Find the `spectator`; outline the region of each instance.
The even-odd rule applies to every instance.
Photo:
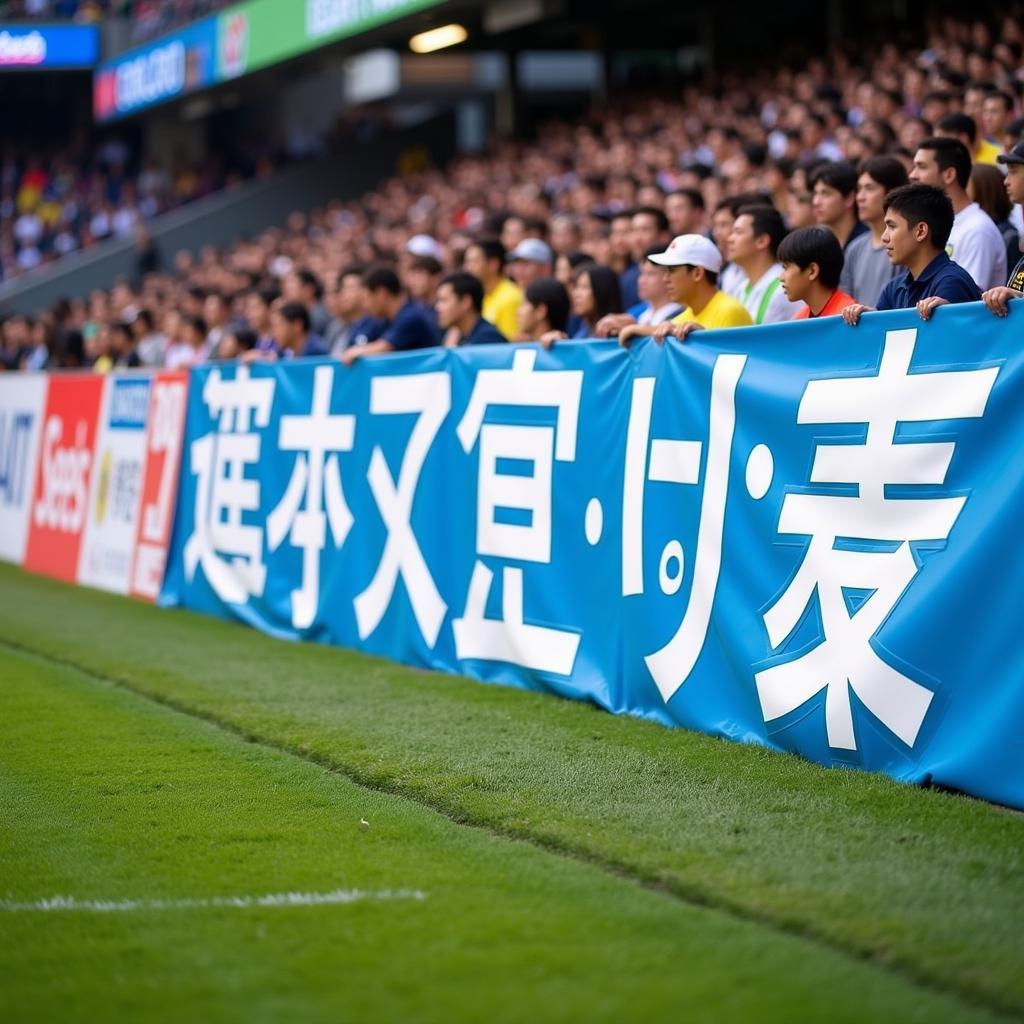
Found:
[[[221,343],[218,358],[222,360],[234,360],[245,357],[246,353],[255,352],[257,348],[258,338],[255,332],[247,328],[237,326],[233,326],[228,329]]]
[[[819,165],[811,175],[812,205],[816,222],[832,229],[844,250],[855,238],[868,231],[867,226],[857,219],[856,204],[857,172],[853,165],[845,161],[834,161]]]
[[[1006,284],[986,291],[983,296],[985,303],[992,312],[999,316],[1006,316],[1009,310],[1008,305],[1009,300],[1020,298],[1024,291],[1024,255],[1018,254],[1018,258],[1011,270]],[[1005,188],[1010,201],[1016,204],[1024,203],[1024,141],[1020,141],[998,160],[1006,166]]]
[[[665,268],[651,262],[650,257],[662,253],[662,246],[653,246],[645,253],[638,282],[638,289],[641,301],[624,313],[614,313],[606,315],[596,325],[595,332],[597,337],[617,336],[623,328],[631,324],[653,326],[670,319],[682,311],[682,307],[669,297]]]
[[[352,365],[357,359],[367,356],[375,356],[391,352],[401,352],[436,346],[439,341],[435,327],[403,290],[397,274],[391,267],[379,266],[367,271],[363,278],[368,314],[384,324],[378,337],[363,344],[352,344],[343,351],[340,358],[345,365]]]
[[[890,261],[882,237],[884,230],[884,199],[890,191],[907,183],[907,173],[902,163],[891,155],[874,156],[861,164],[857,183],[856,202],[858,217],[870,229],[851,242],[846,248],[839,286],[845,293],[874,302],[898,270]]]
[[[621,277],[608,267],[595,263],[587,263],[577,268],[574,274],[573,285],[570,296],[572,312],[580,321],[574,332],[569,336],[578,339],[596,338],[597,323],[610,314],[622,313],[622,300],[620,287]]]
[[[990,217],[982,211],[978,203],[971,201],[966,191],[971,173],[970,153],[960,140],[936,137],[924,141],[915,154],[913,168],[909,176],[911,181],[942,188],[950,198],[956,215],[946,251],[951,258],[968,272],[983,291],[998,286],[1006,281],[1006,251],[1004,239]]]
[[[444,333],[443,344],[447,347],[458,347],[464,345],[503,343],[509,340],[482,317],[483,297],[483,288],[478,278],[463,271],[458,271],[443,278],[437,290],[436,308],[438,324]]]
[[[800,308],[798,303],[789,299],[781,287],[780,275],[783,269],[776,259],[776,251],[786,232],[781,214],[773,207],[764,204],[740,207],[728,241],[728,257],[744,272],[745,280],[738,297],[755,324],[771,323],[790,320]]]
[[[209,354],[209,358],[218,358],[218,350],[220,342],[227,330],[230,317],[230,307],[226,298],[220,291],[210,291],[203,300],[202,313],[208,327],[208,334],[206,340],[206,348]]]
[[[920,183],[911,183],[893,190],[885,199],[885,230],[883,238],[893,263],[905,270],[886,285],[879,297],[876,308],[880,310],[916,307],[922,319],[928,320],[937,306],[942,304],[974,301],[981,298],[981,293],[970,274],[950,259],[944,250],[955,220],[952,203],[943,189]],[[847,324],[855,327],[863,312],[873,309],[864,303],[854,303],[843,310],[842,315]]]
[[[833,232],[822,226],[812,226],[799,229],[787,235],[779,245],[777,257],[782,267],[781,285],[789,301],[805,304],[794,316],[793,320],[836,315],[856,301],[839,286],[844,259],[843,252]]]
[[[209,352],[206,341],[209,329],[201,316],[183,316],[180,332],[180,340],[169,345],[165,359],[165,367],[170,370],[177,370],[200,364],[207,359]]]
[[[272,308],[281,296],[274,287],[253,288],[245,294],[243,301],[243,314],[248,327],[255,332],[257,339],[256,350],[261,352],[276,351],[276,345],[272,336],[271,316]]]
[[[608,247],[607,255],[603,258],[605,263],[620,275],[620,295],[622,291],[622,282],[623,276],[629,274],[632,268],[632,213],[627,210],[614,213],[611,217],[609,224]],[[632,293],[635,295],[635,285]],[[631,301],[636,301],[635,297]]]
[[[322,338],[312,332],[311,317],[305,304],[300,301],[282,301],[271,313],[271,328],[278,355],[283,358],[323,356],[329,354]],[[219,350],[213,358],[222,358]]]
[[[996,166],[985,164],[977,164],[972,168],[967,190],[968,198],[979,205],[981,209],[993,222],[1003,238],[1006,250],[1006,268],[1013,268],[1020,257],[1020,235],[1010,220],[1013,205],[1008,195],[1003,175]]]
[[[674,236],[686,234],[703,234],[705,227],[705,206],[704,199],[699,189],[692,187],[684,187],[669,193],[665,200],[665,212],[668,222],[668,228]]]
[[[994,164],[1000,152],[999,147],[979,137],[975,119],[964,112],[954,111],[943,116],[936,124],[936,129],[933,137],[956,139],[965,146],[973,162]]]
[[[711,233],[713,241],[720,253],[726,251],[739,206],[731,197],[718,203],[712,216]],[[745,276],[741,268],[731,263],[725,263],[722,268],[720,281],[721,291],[735,297],[744,285]]]
[[[721,254],[713,242],[700,235],[686,235],[675,238],[664,253],[652,256],[651,261],[668,269],[668,291],[673,300],[687,308],[670,321],[658,325],[651,331],[640,325],[627,326],[619,334],[620,345],[628,345],[632,338],[648,334],[660,342],[670,335],[683,339],[692,331],[707,328],[715,329],[749,325],[753,322],[742,304],[718,288],[718,276],[723,264]]]
[[[504,274],[505,250],[499,239],[485,238],[472,243],[466,250],[463,267],[480,280],[484,290],[483,315],[490,322],[507,338],[515,335],[518,309],[522,300],[522,290]]]
[[[805,160],[795,165],[790,175],[787,192],[787,203],[785,213],[789,230],[811,225],[816,222],[813,204],[813,191],[810,178],[823,161],[816,157],[809,160]]]
[[[337,287],[328,295],[327,302],[332,319],[331,333],[323,340],[330,346],[331,354],[337,358],[353,341],[355,325],[365,316],[365,292],[361,281],[366,268],[359,264],[349,264],[341,270],[338,276]]]
[[[554,276],[567,290],[571,287],[575,272],[580,266],[593,261],[587,253],[580,251],[573,251],[559,254],[556,259]]]
[[[553,278],[542,278],[529,284],[526,288],[523,302],[518,315],[519,327],[518,340],[523,341],[538,340],[546,335],[553,334],[564,335],[568,325],[570,302],[568,294],[561,282]]]
[[[114,368],[139,368],[142,364],[136,346],[134,333],[130,324],[119,320],[110,327],[111,349],[111,356]]]
[[[322,301],[324,290],[321,280],[308,268],[300,267],[293,270],[284,277],[282,294],[286,302],[301,302],[309,312],[310,325],[309,330],[311,334],[322,339],[329,332],[331,318]]]
[[[141,308],[136,313],[131,323],[136,342],[136,346],[141,365],[148,367],[160,367],[164,365],[168,342],[165,335],[156,330],[154,316],[149,309]]]
[[[631,307],[641,302],[638,290],[638,279],[641,265],[645,262],[645,254],[656,245],[662,251],[670,239],[668,219],[662,209],[655,207],[641,207],[634,211],[630,219],[630,254],[631,264],[620,276],[621,299],[624,307]]]
[[[409,260],[402,280],[410,299],[418,304],[433,319],[437,319],[434,310],[438,287],[443,274],[442,264],[432,256],[414,256]]]
[[[985,140],[997,149],[1001,151],[1006,128],[1011,120],[1014,107],[1013,97],[1007,93],[998,89],[992,89],[985,97],[982,104],[981,122]]]
[[[520,288],[524,289],[535,280],[552,276],[554,255],[548,244],[537,238],[529,237],[524,239],[509,253],[508,262],[510,276]]]

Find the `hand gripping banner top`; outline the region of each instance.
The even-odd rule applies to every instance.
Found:
[[[490,346],[361,360],[351,369],[326,359],[247,367],[215,365],[193,371],[176,522],[161,601],[237,618],[276,635],[346,645],[413,664],[594,701],[605,708],[917,782],[932,782],[1024,807],[1024,774],[1015,725],[1024,715],[1024,648],[1019,641],[1024,569],[1018,526],[1024,511],[1024,399],[1023,306],[1001,321],[979,305],[944,307],[926,324],[913,310],[868,315],[853,329],[837,318],[700,334],[686,344],[643,342],[627,353],[611,342]]]

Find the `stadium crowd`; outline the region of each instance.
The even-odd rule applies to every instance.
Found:
[[[275,165],[269,152],[254,150],[247,160],[210,161],[200,164],[181,159],[167,171],[155,161],[140,162],[129,146],[115,134],[90,147],[83,138],[52,152],[16,145],[7,146],[0,167],[0,281],[12,278],[80,249],[86,249],[109,238],[127,238],[141,235],[145,222],[169,210],[222,189],[244,178],[266,174]]]
[[[577,124],[548,124],[534,142],[500,141],[487,156],[462,157],[449,167],[392,179],[354,203],[337,202],[221,251],[179,252],[171,268],[144,267],[140,279],[67,303],[39,317],[12,316],[2,325],[3,358],[8,366],[185,366],[212,359],[270,359],[333,354],[343,361],[430,345],[611,336],[685,337],[694,330],[839,314],[852,326],[865,309],[915,307],[926,319],[942,303],[984,299],[999,316],[1024,289],[1021,206],[1024,195],[1024,28],[1009,15],[996,27],[944,18],[929,25],[925,47],[913,53],[885,44],[862,64],[837,49],[800,69],[726,76],[712,89],[689,87],[676,99],[634,96],[594,111]]]
[[[123,18],[129,21],[132,42],[142,42],[219,10],[239,0],[0,0],[0,21],[62,21],[69,20],[86,24],[96,23],[105,18]]]

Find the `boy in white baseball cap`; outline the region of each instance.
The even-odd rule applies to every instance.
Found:
[[[624,327],[619,335],[620,344],[627,346],[633,338],[649,335],[660,343],[670,335],[682,339],[695,330],[748,326],[752,324],[750,315],[741,303],[718,288],[718,276],[723,264],[721,253],[712,241],[698,233],[676,236],[663,253],[649,256],[650,262],[665,267],[670,299],[687,307],[670,321],[658,325],[652,330],[646,326],[637,324]]]

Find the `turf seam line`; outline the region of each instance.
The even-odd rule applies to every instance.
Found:
[[[921,989],[1018,1021],[1024,1013],[1024,1007],[990,993],[949,984],[946,979],[900,957],[887,957],[870,948],[841,942],[801,921],[782,920],[696,886],[653,873],[541,832],[513,830],[454,805],[428,799],[416,789],[390,783],[318,751],[291,745],[168,695],[146,690],[128,679],[105,674],[67,658],[0,636],[0,647],[69,669],[101,684],[129,692],[137,698],[213,726],[238,739],[293,757],[339,776],[360,787],[403,799],[435,812],[457,825],[475,829],[505,840],[522,843],[560,857],[584,863],[690,907],[722,914],[806,941],[851,960],[865,962]]]

